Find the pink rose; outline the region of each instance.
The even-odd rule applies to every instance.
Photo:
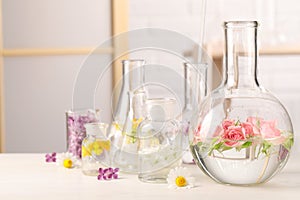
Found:
[[[261,121],[260,126],[260,132],[263,138],[267,139],[268,138],[277,138],[281,136],[280,130],[276,128],[276,121],[274,120],[272,121]]]
[[[230,126],[226,129],[228,130],[224,130],[224,133],[222,137],[225,141],[225,143],[224,144],[229,147],[235,147],[241,144],[240,142],[246,139],[245,135],[241,126]]]
[[[247,122],[243,123],[242,122],[241,126],[245,135],[247,138],[253,136],[254,136],[253,127],[254,126],[250,123]]]
[[[269,121],[263,120],[262,118],[250,117],[247,120],[248,123],[252,124],[253,128],[253,131],[254,135],[260,135],[265,139],[281,137],[281,135],[280,130],[276,128],[276,122],[275,120]]]
[[[260,122],[264,120],[262,118],[252,117],[248,117],[246,121],[248,123],[252,125],[253,130],[253,134],[256,135],[260,135]]]
[[[227,119],[223,121],[222,126],[224,130],[227,130],[228,128],[229,127],[234,125],[234,123],[235,125],[234,120],[229,120]]]

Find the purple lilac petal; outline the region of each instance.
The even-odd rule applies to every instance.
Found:
[[[119,168],[114,168],[116,169],[110,168],[104,168],[106,169],[99,168],[99,171],[98,180],[103,180],[101,179],[105,180],[118,179],[118,174],[117,174],[119,170]]]
[[[119,168],[115,168],[114,170],[114,174],[115,173],[119,172]]]
[[[118,179],[118,174],[115,174],[115,173],[111,176],[115,179]]]
[[[56,153],[54,152],[51,154],[47,154],[45,155],[46,159],[46,162],[56,162]]]

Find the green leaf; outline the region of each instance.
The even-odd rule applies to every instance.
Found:
[[[261,151],[263,153],[267,156],[271,155],[270,154],[270,149],[272,146],[272,144],[266,141],[263,142],[263,147]]]
[[[214,145],[213,149],[217,150],[221,149],[220,148],[223,144],[223,142],[221,142],[217,143],[216,145]]]
[[[292,135],[290,135],[283,144],[284,147],[288,150],[290,150],[294,143],[294,139]]]
[[[197,144],[198,148],[202,148],[201,147],[203,144],[203,142],[198,142]]]
[[[237,120],[235,124],[233,125],[238,126],[241,124],[240,120]]]
[[[242,146],[242,148],[247,148],[251,146],[252,145],[252,141],[249,141],[245,142]]]
[[[219,150],[219,148],[222,146],[223,142],[220,142],[214,145],[212,144],[208,154],[210,156],[214,150],[220,151]]]
[[[237,151],[240,151],[241,149],[250,147],[252,145],[252,141],[248,141],[246,142],[241,145],[237,147],[236,148]]]

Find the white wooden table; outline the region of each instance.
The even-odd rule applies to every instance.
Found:
[[[41,200],[54,199],[74,199],[82,199],[89,200],[96,199],[100,200],[113,199],[119,199],[123,200],[132,199],[139,199],[160,200],[173,199],[187,200],[191,199],[204,200],[212,200],[216,199],[229,200],[256,200],[260,199],[281,200],[285,200],[300,199],[300,156],[295,156],[290,158],[289,162],[282,172],[275,177],[269,182],[262,185],[247,187],[227,186],[216,183],[207,177],[194,165],[187,166],[196,178],[196,187],[188,190],[176,190],[168,189],[166,184],[149,184],[140,182],[136,175],[124,174],[120,174],[120,179],[109,181],[98,181],[96,177],[91,177],[83,175],[79,169],[67,169],[58,166],[54,163],[46,163],[44,154],[0,154],[0,200],[15,199],[19,199],[23,200],[30,199],[37,199]]]

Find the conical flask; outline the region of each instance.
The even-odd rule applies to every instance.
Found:
[[[112,166],[119,167],[121,171],[132,173],[137,173],[138,152],[137,147],[139,142],[136,134],[136,130],[139,124],[144,118],[145,114],[144,109],[144,105],[147,98],[147,93],[144,87],[144,68],[145,60],[125,60],[122,62],[123,66],[123,82],[118,105],[115,113],[114,120],[111,127],[110,135],[110,139],[112,143],[112,148],[114,149],[112,155]]]

